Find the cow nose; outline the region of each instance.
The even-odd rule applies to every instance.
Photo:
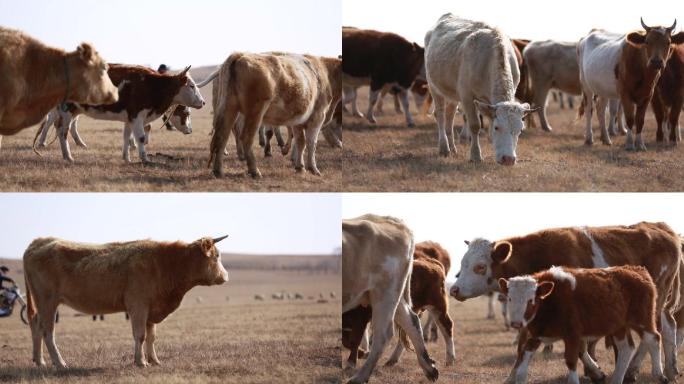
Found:
[[[499,163],[502,165],[511,166],[515,164],[516,162],[516,158],[512,156],[503,155]]]
[[[519,329],[522,328],[522,323],[520,322],[514,321],[516,322],[512,322],[511,321],[510,326],[515,329]]]
[[[654,69],[658,70],[663,69],[664,65],[663,60],[659,59],[651,59],[649,64],[652,69]]]

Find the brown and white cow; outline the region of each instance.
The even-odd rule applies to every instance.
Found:
[[[342,59],[276,52],[259,54],[247,53],[232,53],[217,71],[202,83],[218,79],[217,99],[214,103],[214,126],[209,164],[213,163],[213,174],[219,178],[223,173],[222,154],[239,115],[245,118],[244,128],[240,134],[240,142],[245,154],[249,174],[253,177],[260,177],[252,147],[258,128],[263,125],[292,127],[295,140],[294,166],[297,172],[304,170],[303,153],[307,152],[306,169],[315,175],[320,175],[315,160],[315,152],[319,133],[322,127],[332,120],[335,108],[341,98],[342,78]]]
[[[449,253],[438,243],[433,241],[423,241],[415,245],[414,259],[432,259],[438,261],[444,268],[445,277],[449,274],[451,262]],[[433,316],[433,313],[428,311],[427,315],[427,319],[423,327],[423,335],[425,341],[437,341],[438,327],[435,316]]]
[[[519,329],[525,327],[530,335],[523,348],[519,350],[515,365],[506,383],[526,383],[529,363],[533,355],[543,340],[562,340],[565,346],[564,357],[569,371],[567,383],[579,384],[577,361],[580,357],[587,372],[593,382],[602,382],[606,377],[587,351],[586,340],[608,336],[612,337],[617,349],[615,369],[611,379],[611,384],[622,384],[628,369],[635,372],[630,363],[634,349],[630,334],[631,330],[638,333],[651,356],[654,376],[662,382],[669,381],[663,374],[660,349],[660,334],[656,328],[656,288],[648,271],[642,266],[623,266],[597,269],[578,269],[563,267],[556,267],[534,274],[498,280],[500,290],[508,296],[508,311],[512,327]]]
[[[47,46],[26,34],[16,30],[0,27],[0,102],[0,135],[12,135],[27,127],[37,124],[53,107],[61,102],[106,103],[118,100],[118,92],[107,74],[107,64],[99,55],[90,44],[83,43],[73,52],[66,52],[60,49]]]
[[[176,75],[161,74],[147,67],[131,65],[111,64],[108,71],[110,77],[115,85],[119,86],[119,98],[117,102],[112,104],[93,105],[74,103],[67,103],[66,110],[61,111],[61,121],[58,134],[64,160],[73,162],[67,139],[68,132],[72,121],[77,115],[84,114],[95,119],[104,120],[120,121],[124,123],[123,140],[123,158],[126,162],[130,162],[129,146],[132,136],[138,145],[139,157],[144,164],[149,162],[145,149],[146,139],[145,126],[160,117],[172,107],[178,104],[200,109],[205,103],[203,98],[189,73],[189,66]]]
[[[599,268],[624,265],[640,265],[646,267],[655,282],[658,294],[656,309],[660,319],[666,363],[665,373],[668,378],[674,378],[676,374],[675,323],[673,314],[680,295],[678,289],[673,289],[678,276],[681,253],[681,243],[676,233],[665,223],[643,222],[628,226],[578,227],[547,229],[522,236],[493,241],[478,239],[469,242],[468,249],[461,262],[461,268],[456,281],[450,289],[450,295],[461,301],[499,290],[498,279],[533,273],[556,266],[588,268]]]
[[[350,383],[365,383],[369,378],[388,341],[392,339],[395,322],[401,330],[399,336],[404,344],[412,343],[420,365],[428,379],[433,381],[438,378],[438,372],[424,345],[418,316],[411,310],[411,275],[414,247],[413,235],[410,229],[399,219],[368,214],[357,218],[342,220],[342,314],[359,306],[370,306],[372,310],[372,343],[367,360],[358,372],[350,379]]]
[[[424,49],[414,42],[412,43],[397,34],[372,30],[367,30],[348,27],[343,27],[342,34],[343,67],[345,91],[345,102],[356,98],[356,87],[370,85],[370,91],[369,104],[366,117],[370,123],[376,123],[374,115],[374,108],[382,90],[387,85],[395,85],[401,88],[399,95],[404,111],[408,127],[416,126],[409,109],[408,91],[416,78],[420,73],[424,73]]]
[[[55,238],[37,238],[29,246],[23,256],[28,302],[28,314],[33,342],[33,361],[39,366],[45,365],[42,354],[42,346],[44,341],[54,366],[66,369],[66,365],[54,342],[54,326],[55,312],[59,304],[65,304],[80,312],[90,314],[106,314],[126,311],[130,316],[134,340],[135,363],[140,366],[159,363],[154,347],[156,325],[178,308],[185,294],[192,288],[199,285],[219,285],[228,281],[228,274],[221,262],[221,256],[215,244],[227,236],[214,239],[205,237],[188,244],[183,242],[159,242],[148,240],[102,244],[77,243]]]
[[[668,60],[659,80],[652,100],[652,106],[657,122],[657,132],[656,139],[658,143],[664,141],[663,126],[669,131],[669,139],[670,143],[675,144],[681,140],[679,122],[679,118],[684,102],[684,45],[678,45],[673,48],[673,52]]]

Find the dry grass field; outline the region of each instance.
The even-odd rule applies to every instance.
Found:
[[[200,90],[208,105],[199,110],[192,110],[192,134],[184,135],[180,132],[161,129],[162,119],[153,122],[150,143],[146,148],[149,154],[161,153],[181,159],[175,160],[162,160],[151,158],[156,164],[144,167],[137,156],[137,150],[131,149],[131,164],[123,162],[121,150],[122,144],[123,123],[94,120],[84,116],[79,119],[79,132],[89,148],[82,148],[69,141],[75,161],[72,165],[62,159],[59,142],[55,141],[47,148],[41,150],[42,158],[32,152],[32,143],[39,126],[28,128],[13,136],[3,137],[0,153],[0,191],[134,191],[139,192],[172,191],[340,191],[341,178],[341,150],[331,148],[321,135],[317,149],[317,162],[322,178],[306,173],[296,174],[288,159],[276,147],[272,158],[264,158],[262,149],[255,143],[255,153],[263,178],[255,180],[246,175],[246,165],[237,159],[233,138],[231,137],[228,158],[224,162],[225,178],[215,179],[207,165],[212,126],[211,88],[210,84]],[[200,81],[208,76],[214,68],[205,67],[190,70],[194,80]],[[49,136],[49,143],[55,136],[54,129]]]
[[[554,131],[548,134],[537,127],[525,130],[520,138],[517,150],[518,162],[514,167],[498,166],[493,157],[493,149],[487,136],[483,134],[480,139],[484,159],[483,163],[470,163],[469,158],[469,144],[459,144],[457,153],[447,158],[440,157],[438,152],[436,123],[432,117],[420,116],[416,118],[417,128],[406,128],[404,116],[395,114],[391,99],[387,96],[384,109],[386,114],[376,117],[377,125],[371,126],[365,118],[358,118],[345,113],[344,118],[343,183],[346,191],[587,191],[684,191],[684,147],[658,147],[655,142],[655,119],[651,111],[647,112],[644,132],[648,152],[628,152],[623,149],[624,137],[615,138],[611,147],[601,145],[598,123],[594,117],[594,147],[584,146],[584,118],[577,120],[575,110],[561,110],[556,103],[550,102],[547,112]],[[362,112],[367,108],[368,89],[363,87],[359,93],[359,107]],[[455,128],[461,129],[463,117],[455,116]]]
[[[454,322],[456,362],[454,366],[444,367],[445,349],[442,337],[437,342],[428,344],[428,349],[432,358],[437,361],[437,366],[440,372],[438,383],[480,384],[485,383],[504,383],[515,361],[514,332],[505,331],[497,304],[497,320],[486,320],[486,301],[483,297],[460,303],[450,298],[450,314]],[[395,367],[383,367],[384,363],[389,357],[396,342],[396,336],[383,355],[368,384],[394,384],[429,383],[419,366],[415,354],[406,350]],[[564,362],[562,343],[555,343],[553,352],[549,355],[542,355],[541,347],[530,363],[528,380],[529,384],[566,384],[567,369]],[[598,362],[605,374],[610,376],[614,370],[613,356],[600,343],[597,348]],[[642,367],[639,383],[657,383],[650,375],[650,360],[647,359]],[[581,378],[580,383],[592,383],[588,378]],[[349,351],[343,349],[342,357],[346,359]],[[353,372],[346,371],[345,378],[349,378]],[[684,364],[680,359],[680,372]],[[365,360],[359,360],[358,368]],[[583,368],[580,362],[579,367],[581,373]]]
[[[56,327],[56,341],[70,369],[61,372],[51,367],[39,369],[32,366],[30,330],[20,320],[17,312],[10,317],[0,319],[0,382],[83,383],[113,382],[118,383],[150,382],[167,384],[180,383],[337,383],[340,376],[340,305],[341,275],[311,270],[241,269],[231,268],[231,257],[223,259],[231,280],[220,287],[196,287],[187,294],[180,308],[157,327],[157,352],[163,366],[142,369],[133,365],[133,343],[130,326],[121,313],[104,316],[106,321],[93,322],[90,316],[79,316],[68,307],[60,307],[60,321]],[[302,293],[304,300],[273,300],[270,294],[281,291]],[[0,261],[12,268],[11,276],[22,282],[20,261]],[[325,293],[327,303],[318,303],[320,293]],[[265,296],[264,302],[253,299],[256,293]],[[337,293],[337,300],[329,297],[330,291]],[[273,260],[263,259],[265,264],[275,264]]]

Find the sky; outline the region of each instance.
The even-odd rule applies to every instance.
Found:
[[[340,221],[341,199],[339,194],[240,193],[20,193],[0,195],[0,258],[21,258],[28,244],[36,237],[53,236],[75,241],[97,243],[146,239],[169,241],[182,240],[190,242],[204,236],[218,237],[228,234],[228,238],[216,244],[220,251],[232,253],[279,254],[330,254],[341,245]]]
[[[162,62],[176,69],[191,65],[195,66],[221,64],[232,51],[264,52],[274,50],[337,57],[341,52],[341,0],[195,0],[191,1],[173,0],[0,0],[0,26],[20,29],[50,45],[72,51],[83,41],[91,42],[108,62],[157,66]]]
[[[471,240],[478,237],[494,240],[525,234],[546,228],[577,226],[628,225],[643,221],[665,221],[678,233],[684,233],[684,219],[680,207],[684,206],[684,194],[648,193],[644,194],[622,193],[434,193],[427,194],[415,193],[396,193],[392,194],[345,194],[343,198],[342,217],[346,219],[369,213],[394,216],[403,220],[412,229],[416,241],[432,240],[438,242],[451,254],[452,265],[448,281],[452,281],[460,268],[460,261],[467,249],[464,240]]]
[[[601,28],[611,31],[624,33],[640,28],[640,16],[649,25],[672,25],[676,14],[683,18],[679,23],[684,23],[682,0],[658,0],[646,2],[633,0],[611,1],[582,0],[564,1],[532,0],[504,1],[499,0],[479,1],[447,0],[431,0],[418,2],[403,0],[343,0],[342,25],[397,33],[423,46],[425,33],[432,27],[440,16],[448,12],[473,20],[483,21],[499,28],[510,37],[537,40],[552,39],[556,40],[575,41],[586,34],[593,28]]]

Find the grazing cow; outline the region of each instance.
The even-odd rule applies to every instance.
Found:
[[[564,357],[569,371],[567,383],[579,384],[579,376],[577,372],[577,359],[581,359],[592,381],[603,382],[605,375],[587,351],[586,340],[610,335],[615,342],[617,353],[616,365],[611,380],[611,384],[622,384],[628,369],[634,349],[629,332],[634,331],[639,334],[651,357],[654,369],[654,376],[662,382],[668,381],[663,374],[660,350],[660,335],[656,328],[656,290],[652,278],[643,266],[624,266],[599,269],[579,269],[555,267],[537,274],[498,280],[501,291],[508,296],[508,311],[512,327],[519,329],[525,327],[530,335],[523,349],[519,350],[515,365],[506,383],[526,383],[529,362],[543,339],[562,340],[565,346]]]
[[[545,41],[534,41],[528,44],[523,54],[525,64],[528,74],[529,83],[528,90],[528,96],[533,106],[539,108],[538,113],[542,129],[551,132],[552,128],[547,119],[546,110],[546,101],[550,89],[558,89],[569,94],[581,95],[581,87],[579,77],[579,69],[577,57],[577,43],[547,40]]]
[[[61,123],[59,129],[59,137],[64,160],[73,162],[67,139],[67,134],[72,121],[77,115],[84,114],[95,119],[119,121],[124,122],[123,143],[123,158],[126,162],[130,162],[129,148],[131,135],[137,140],[139,156],[143,163],[149,162],[145,148],[146,139],[145,126],[160,117],[175,104],[184,105],[199,109],[206,103],[189,73],[189,66],[177,75],[161,74],[147,67],[116,64],[111,64],[108,73],[115,85],[119,87],[119,100],[112,104],[93,105],[73,103],[67,103],[62,115]]]
[[[658,293],[656,309],[661,320],[666,363],[666,374],[669,379],[676,376],[675,324],[672,314],[679,299],[679,292],[674,287],[679,269],[679,260],[681,256],[681,244],[678,237],[667,224],[642,222],[631,226],[578,227],[547,229],[524,236],[510,238],[493,242],[483,239],[477,239],[469,243],[468,249],[461,262],[459,277],[450,290],[450,295],[461,301],[482,295],[492,290],[499,291],[498,278],[509,278],[524,274],[530,274],[555,266],[591,268],[626,265],[640,265],[646,267],[655,282]]]
[[[523,118],[532,111],[527,103],[521,104],[514,99],[520,76],[517,61],[511,41],[500,31],[484,23],[462,19],[446,13],[426,35],[425,40],[426,75],[435,107],[435,117],[438,125],[440,154],[447,157],[452,149],[456,151],[453,130],[453,119],[459,102],[462,106],[466,117],[471,138],[470,160],[480,162],[482,158],[479,142],[479,132],[481,128],[480,113],[492,120],[491,134],[497,163],[505,165],[515,165],[517,141],[523,127]]]
[[[295,137],[294,154],[294,165],[297,172],[304,170],[303,153],[307,150],[306,169],[314,175],[320,175],[315,160],[315,152],[318,135],[322,127],[332,120],[335,108],[341,98],[342,78],[342,61],[337,58],[316,57],[309,55],[278,53],[252,54],[248,53],[232,53],[219,69],[204,82],[218,78],[217,100],[215,102],[213,132],[209,164],[213,163],[213,173],[217,178],[223,175],[223,152],[239,114],[245,118],[244,128],[240,134],[240,141],[246,157],[249,174],[253,177],[261,177],[252,148],[252,144],[257,131],[261,125],[281,126],[291,126]]]
[[[185,134],[192,134],[191,113],[189,107],[182,105],[177,105],[168,119],[172,129],[175,129]],[[51,126],[54,125],[56,129],[59,129],[59,120],[63,112],[58,108],[52,109],[41,123],[39,130],[39,138],[37,143],[38,147],[47,147],[47,137]],[[77,145],[87,149],[86,144],[80,136],[78,129],[78,116],[74,116],[71,120],[68,133],[70,133]],[[149,144],[149,134],[151,130],[151,125],[147,124],[144,129],[146,137],[145,144]],[[137,147],[134,140],[130,140],[130,144],[134,147]],[[64,117],[69,119],[69,114]]]
[[[657,132],[656,139],[658,143],[664,141],[663,124],[669,131],[669,141],[675,145],[681,138],[679,123],[679,118],[684,102],[684,45],[677,45],[673,50],[672,54],[667,62],[665,67],[659,80],[652,100],[652,106],[657,122]]]
[[[424,69],[424,49],[414,42],[413,43],[394,33],[343,27],[342,32],[342,40],[344,84],[346,89],[345,101],[354,99],[353,109],[355,108],[356,87],[370,85],[370,92],[369,103],[366,117],[370,123],[376,123],[373,111],[383,87],[395,85],[400,87],[399,97],[404,109],[406,121],[409,127],[414,127],[415,123],[409,109],[408,91],[416,78]]]
[[[118,92],[107,74],[107,64],[89,44],[83,43],[73,52],[66,52],[60,49],[49,47],[37,40],[17,30],[0,27],[0,102],[0,135],[13,135],[23,129],[36,124],[57,104],[66,102],[105,103],[118,101]]]
[[[369,214],[353,219],[342,221],[342,290],[342,314],[360,305],[372,307],[372,344],[367,360],[359,371],[350,379],[350,383],[366,383],[387,343],[393,336],[393,322],[401,329],[399,336],[404,344],[408,345],[407,335],[413,345],[420,365],[428,379],[434,382],[438,377],[438,371],[424,346],[419,318],[411,309],[410,283],[414,248],[413,236],[409,228],[400,220],[390,217],[382,217]]]
[[[198,285],[219,285],[228,281],[228,274],[221,262],[221,256],[215,244],[227,236],[214,239],[205,237],[188,244],[183,242],[158,242],[146,240],[98,245],[71,242],[54,238],[37,238],[29,246],[23,256],[28,302],[28,314],[33,341],[33,361],[39,366],[45,365],[42,354],[42,341],[46,345],[53,364],[59,368],[66,368],[66,364],[60,354],[54,340],[54,317],[58,304],[65,304],[80,312],[91,314],[106,314],[126,311],[130,316],[135,346],[135,363],[141,367],[159,363],[154,347],[156,325],[178,308],[186,292]]]

